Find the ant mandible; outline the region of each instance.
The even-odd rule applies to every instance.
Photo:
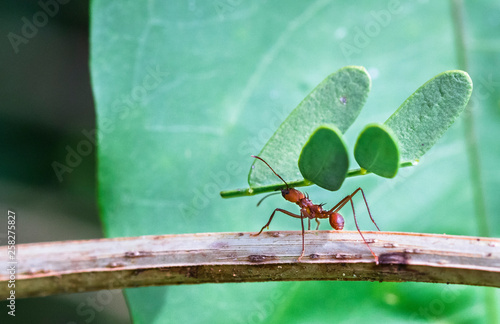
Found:
[[[265,228],[268,228],[276,212],[278,211],[290,216],[301,219],[302,231],[302,252],[298,259],[299,263],[300,262],[305,252],[305,232],[303,219],[307,218],[309,222],[308,226],[308,230],[310,230],[310,223],[312,219],[316,219],[317,225],[316,231],[318,229],[320,224],[319,219],[329,218],[330,225],[336,230],[342,230],[344,227],[344,218],[338,212],[349,200],[351,203],[355,224],[358,231],[373,256],[374,256],[376,264],[379,264],[377,255],[373,252],[360,230],[356,219],[352,197],[359,192],[361,192],[367,208],[369,216],[371,220],[377,228],[380,232],[380,230],[372,217],[363,191],[360,187],[351,194],[342,199],[339,203],[329,210],[325,210],[321,207],[325,204],[313,204],[307,195],[296,189],[290,188],[286,181],[281,176],[277,174],[267,162],[260,157],[252,155],[252,157],[260,160],[266,164],[276,176],[280,178],[285,183],[286,187],[285,189],[281,189],[281,193],[284,199],[297,204],[300,208],[300,215],[295,214],[284,209],[276,208],[271,215],[269,220],[257,234],[252,234],[252,236],[259,236]],[[267,196],[266,196],[257,204],[259,205]]]

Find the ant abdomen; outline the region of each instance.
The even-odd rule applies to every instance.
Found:
[[[344,227],[344,218],[338,213],[332,213],[329,218],[330,225],[336,230],[342,230]]]

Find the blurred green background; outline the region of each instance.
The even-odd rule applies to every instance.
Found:
[[[12,33],[22,36],[22,29],[25,24],[24,18],[31,22],[34,16],[44,9],[35,1],[24,1],[9,0],[0,2],[0,27],[2,38],[0,50],[0,97],[2,101],[0,108],[0,208],[5,221],[8,208],[17,212],[17,243],[98,238],[103,236],[98,214],[96,199],[96,149],[92,150],[71,173],[64,174],[63,181],[59,181],[51,165],[55,160],[64,163],[67,154],[66,146],[76,149],[79,142],[85,138],[82,131],[95,129],[95,111],[91,90],[89,68],[89,1],[72,1],[59,7],[57,13],[38,28],[35,35],[19,45],[17,54],[8,37]],[[16,301],[16,321],[7,315],[5,302],[1,302],[0,323],[83,323],[94,315],[92,323],[121,323],[129,321],[129,316],[121,291],[116,291],[108,304],[94,308],[92,302],[98,300],[98,293],[90,293],[54,296],[44,298],[20,299]],[[0,245],[6,245],[6,221],[0,223]]]
[[[353,4],[338,1],[292,2],[220,0],[210,1],[161,2],[95,1],[92,8],[92,78],[100,129],[99,166],[101,215],[107,236],[224,231],[258,231],[274,208],[295,208],[278,198],[267,199],[259,209],[254,206],[260,197],[220,200],[218,190],[245,186],[251,154],[257,154],[282,119],[327,75],[346,65],[365,65],[372,77],[372,89],[361,115],[345,136],[351,152],[357,135],[367,122],[384,122],[408,96],[431,77],[446,70],[461,68],[455,39],[456,33],[451,2],[364,1]],[[51,166],[52,161],[65,162],[68,147],[75,150],[96,126],[88,69],[88,3],[70,1],[16,53],[6,36],[2,48],[2,82],[0,187],[2,210],[15,209],[19,216],[19,243],[100,237],[96,203],[95,146],[60,183]],[[465,114],[421,161],[418,167],[402,169],[393,181],[372,176],[347,180],[338,194],[311,187],[306,190],[314,200],[330,206],[359,186],[364,188],[374,216],[382,230],[479,235],[479,222],[475,215],[476,202],[482,200],[490,236],[500,236],[498,188],[500,181],[499,163],[500,79],[500,6],[489,1],[466,2],[463,21],[469,73],[474,81],[473,112]],[[473,287],[407,283],[295,282],[140,288],[126,290],[132,313],[138,323],[165,322],[329,322],[498,322],[498,290]],[[97,292],[17,301],[18,314],[41,322],[109,323],[129,320],[120,293]],[[39,5],[5,1],[1,21],[4,33],[21,32],[23,17],[30,18],[41,10]],[[297,221],[283,217],[273,220],[272,230],[298,230]],[[371,229],[361,201],[356,202],[361,228]],[[160,83],[145,87],[145,80],[156,74]],[[352,216],[345,210],[346,229],[353,230]],[[466,142],[477,143],[478,160]],[[90,319],[92,299],[101,301]],[[475,201],[477,183],[484,196]]]

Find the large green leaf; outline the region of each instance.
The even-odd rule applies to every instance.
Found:
[[[467,73],[463,71],[446,71],[434,77],[413,93],[383,125],[375,124],[368,125],[359,136],[355,148],[355,158],[361,167],[380,176],[391,178],[395,176],[399,167],[400,151],[403,159],[413,161],[417,160],[435,144],[438,140],[465,109],[472,93],[472,81]]]
[[[472,91],[472,81],[467,73],[463,71],[446,71],[436,76],[424,84],[409,97],[385,123],[395,134],[398,140],[401,153],[402,160],[417,160],[432,147],[464,110],[470,98]]]
[[[464,67],[457,66],[453,25],[448,2],[385,2],[363,1],[349,2],[229,1],[203,2],[134,1],[128,0],[118,2],[95,0],[92,4],[91,67],[99,130],[99,194],[101,213],[107,236],[223,231],[257,231],[266,222],[273,209],[279,206],[295,212],[297,207],[279,198],[268,199],[258,208],[254,207],[260,197],[223,200],[218,197],[219,190],[244,186],[251,154],[258,152],[289,113],[329,72],[353,64],[365,66],[374,80],[371,95],[356,122],[344,136],[350,148],[363,125],[376,120],[384,120],[432,74]],[[409,283],[319,282],[267,283],[136,288],[125,291],[135,323],[235,323],[374,322],[486,322],[485,313],[492,308],[481,288]],[[392,181],[374,176],[351,178],[342,184],[345,191],[335,196],[323,189],[308,188],[311,199],[331,205],[359,186],[363,187],[373,215],[382,230],[426,232],[473,235],[477,233],[473,207],[477,191],[471,189],[468,159],[462,122],[455,123],[415,168],[403,168]],[[485,171],[483,180],[488,213],[495,215],[500,212],[500,202],[494,194],[500,183],[498,168],[500,125],[498,81],[500,58],[497,42],[499,7],[488,1],[467,2],[465,22],[468,28],[471,69],[467,70],[475,82],[475,123],[480,155],[479,168]],[[270,229],[301,229],[290,217],[276,217]],[[364,202],[354,199],[361,229],[367,229],[370,221],[363,209]],[[492,235],[500,235],[500,218],[489,218]],[[355,230],[352,220],[346,213],[346,229]]]
[[[292,181],[302,180],[297,164],[301,150],[310,136],[317,127],[326,123],[334,125],[343,134],[356,119],[365,103],[371,84],[369,76],[364,67],[347,66],[330,75],[324,80],[294,109],[269,140],[258,155],[262,157],[272,165],[279,165],[280,174],[285,180]],[[248,181],[251,188],[275,182],[274,178],[269,178],[269,171],[266,166],[255,160],[250,170]]]

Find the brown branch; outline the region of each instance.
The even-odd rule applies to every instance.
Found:
[[[380,265],[375,265],[373,257],[357,232],[312,231],[306,232],[306,254],[300,263],[296,261],[301,251],[301,235],[299,231],[283,232],[270,231],[253,238],[247,233],[214,233],[150,236],[78,241],[26,244],[16,245],[17,258],[15,284],[15,298],[142,286],[238,282],[313,280],[388,281],[412,281],[446,283],[500,287],[500,239],[426,234],[383,232],[363,232],[380,261]],[[0,298],[7,298],[11,290],[8,286],[10,278],[7,246],[1,246],[0,251]]]

